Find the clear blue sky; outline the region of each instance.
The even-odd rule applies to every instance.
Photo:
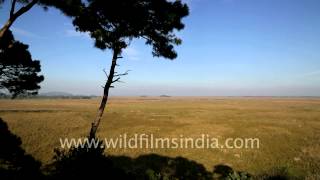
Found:
[[[183,39],[183,44],[176,48],[178,52],[178,58],[173,61],[152,57],[150,47],[144,45],[143,40],[135,40],[124,53],[125,58],[120,60],[121,67],[117,71],[132,70],[128,76],[123,77],[124,83],[117,84],[116,88],[111,90],[113,95],[158,95],[162,94],[175,95],[197,95],[204,96],[211,95],[215,96],[230,95],[277,95],[292,96],[296,95],[315,96],[320,96],[320,0],[188,0],[190,15],[183,20],[186,26],[184,30],[177,34]],[[35,7],[17,20],[12,29],[16,38],[21,41],[30,45],[30,50],[34,59],[41,60],[42,70],[45,80],[42,84],[41,92],[56,91],[63,91],[75,94],[90,94],[101,95],[105,77],[102,68],[108,69],[110,62],[110,52],[97,49],[93,47],[93,42],[87,35],[75,32],[70,20],[55,9],[50,9],[46,12],[39,7]],[[0,11],[0,23],[3,24],[8,16],[9,10],[8,4],[4,4]]]

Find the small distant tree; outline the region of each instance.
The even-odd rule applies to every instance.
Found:
[[[75,18],[73,22],[77,30],[81,32],[89,32],[91,36],[95,41],[95,47],[102,49],[111,49],[113,54],[110,68],[104,88],[103,96],[100,105],[97,115],[92,124],[89,137],[94,138],[108,100],[109,89],[113,87],[113,83],[118,82],[121,76],[128,73],[116,73],[115,69],[117,65],[117,60],[121,58],[121,54],[134,38],[144,38],[147,45],[151,45],[153,49],[152,52],[153,56],[174,59],[178,56],[174,49],[174,45],[180,45],[182,40],[175,36],[175,31],[178,31],[184,28],[184,24],[181,21],[182,18],[188,15],[188,6],[180,1],[154,0],[90,0],[87,4]]]
[[[7,93],[11,94],[12,98],[15,98],[19,95],[33,95],[37,93],[40,88],[39,83],[43,81],[44,77],[38,74],[41,70],[40,62],[37,60],[33,60],[29,51],[28,50],[28,45],[27,45],[15,40],[10,30],[5,33],[4,38],[0,39],[0,89],[3,93]]]
[[[4,35],[9,29],[11,26],[16,20],[18,18],[25,13],[30,10],[33,6],[37,4],[45,9],[49,7],[54,7],[62,11],[65,15],[70,16],[74,16],[79,10],[81,6],[82,8],[82,4],[81,0],[11,0],[11,5],[9,15],[9,17],[3,26],[0,30],[0,39],[2,39]],[[17,9],[17,4],[21,4],[22,6],[21,8]],[[4,3],[6,1],[4,0],[0,0],[0,5]]]

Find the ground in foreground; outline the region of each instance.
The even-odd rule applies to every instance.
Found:
[[[154,153],[171,157],[180,156],[197,161],[205,166],[208,170],[212,170],[213,166],[219,164],[226,164],[238,170],[246,171],[253,174],[258,174],[284,167],[296,174],[305,176],[320,173],[320,99],[308,98],[226,98],[220,97],[184,98],[164,97],[160,98],[146,97],[136,98],[132,97],[111,99],[104,116],[99,131],[98,136],[102,138],[118,137],[124,134],[131,136],[135,134],[152,134],[156,137],[178,138],[182,136],[196,138],[204,134],[217,138],[222,142],[227,138],[259,138],[261,147],[252,149],[201,148],[153,149],[148,148],[128,149],[121,148],[107,149],[107,153],[114,155],[123,155],[135,157],[145,154]],[[53,155],[53,149],[60,146],[60,138],[74,138],[83,137],[88,134],[90,123],[94,119],[99,103],[99,99],[83,100],[53,99],[40,99],[38,100],[0,100],[0,117],[6,121],[12,131],[22,138],[23,146],[28,153],[45,163],[49,163]]]

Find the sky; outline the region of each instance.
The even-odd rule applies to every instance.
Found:
[[[320,96],[320,0],[185,0],[190,9],[190,15],[183,19],[186,28],[176,34],[183,40],[183,44],[175,48],[178,53],[177,59],[171,60],[153,57],[151,53],[151,47],[144,44],[143,40],[134,40],[131,44],[123,53],[124,58],[119,60],[118,72],[124,72],[130,70],[129,75],[122,77],[123,83],[117,83],[111,91],[111,95],[122,96],[138,96],[143,95],[156,96],[165,94],[175,96]],[[41,61],[42,70],[45,80],[41,84],[40,93],[49,92],[66,92],[78,95],[101,95],[106,78],[103,69],[109,70],[111,55],[109,50],[104,51],[94,48],[93,41],[87,34],[76,32],[70,18],[66,17],[57,10],[51,8],[46,12],[40,7],[33,7],[30,11],[20,17],[11,28],[16,39],[28,45],[33,58]],[[9,11],[8,1],[0,8],[0,24],[3,25],[8,17]]]

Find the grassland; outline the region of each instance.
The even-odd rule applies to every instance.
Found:
[[[320,99],[312,98],[218,98],[211,97],[193,98],[153,98],[149,97],[139,98],[132,97],[112,98],[108,105],[98,132],[98,137],[117,137],[121,134],[129,134],[140,133],[153,134],[158,137],[176,137],[181,134],[191,137],[197,137],[201,134],[208,134],[213,137],[217,137],[222,139],[230,137],[256,137],[260,139],[260,149],[106,149],[107,153],[115,155],[124,155],[134,157],[144,154],[153,153],[172,157],[181,156],[194,160],[204,165],[208,170],[212,170],[213,166],[219,164],[231,165],[234,169],[246,171],[253,174],[260,174],[278,168],[285,167],[296,174],[306,176],[319,175],[320,169]],[[81,100],[55,99],[39,99],[37,100],[0,100],[0,116],[6,121],[13,132],[22,138],[24,149],[45,164],[51,161],[54,148],[60,146],[59,137],[82,137],[88,134],[90,124],[95,116],[100,99]]]

